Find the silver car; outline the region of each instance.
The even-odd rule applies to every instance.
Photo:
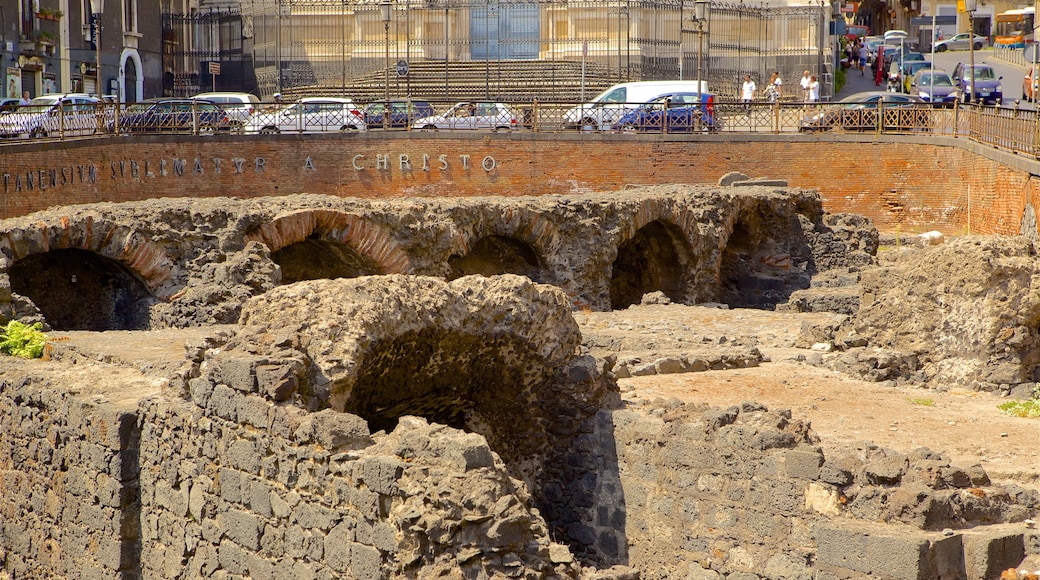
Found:
[[[53,94],[40,96],[31,100],[29,105],[21,107],[16,111],[0,116],[0,138],[40,138],[50,136],[90,135],[98,132],[98,128],[105,126],[103,108],[97,99],[81,92],[68,94]]]
[[[934,48],[935,52],[942,52],[948,50],[970,50],[972,33],[961,33],[949,38],[935,43]],[[982,36],[974,35],[974,49],[977,50],[989,45],[989,38]]]
[[[460,102],[441,115],[435,115],[418,119],[413,122],[412,128],[425,131],[450,130],[476,130],[480,129],[495,130],[512,130],[517,128],[517,116],[508,106],[502,103],[482,102]]]
[[[363,112],[348,98],[320,97],[303,98],[298,102],[273,111],[256,113],[246,121],[243,127],[245,133],[252,134],[260,133],[271,134],[286,132],[302,133],[355,132],[367,130]]]

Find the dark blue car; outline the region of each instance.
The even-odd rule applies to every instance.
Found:
[[[389,128],[406,128],[417,119],[434,116],[436,113],[431,105],[427,101],[407,100],[391,100],[387,108],[387,101],[379,101],[371,103],[364,111],[364,119],[370,129]]]
[[[647,131],[676,133],[689,132],[716,131],[719,127],[715,117],[714,103],[715,95],[707,93],[683,92],[661,95],[649,102],[627,113],[612,125],[612,129],[625,132]]]
[[[143,133],[174,132],[198,134],[211,134],[230,128],[230,120],[225,110],[218,104],[208,101],[196,99],[164,99],[138,105],[131,105],[119,120],[119,127],[121,131],[129,133]]]

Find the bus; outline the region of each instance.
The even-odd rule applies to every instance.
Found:
[[[1034,42],[1034,23],[1035,7],[1026,7],[1028,8],[1015,9],[997,14],[995,18],[995,48],[1024,48],[1026,44]]]

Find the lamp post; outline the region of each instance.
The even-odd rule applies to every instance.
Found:
[[[99,100],[103,94],[102,85],[102,61],[101,57],[102,53],[101,38],[101,19],[103,11],[104,0],[90,0],[90,4],[94,21],[94,38],[96,53],[96,88]]]
[[[384,105],[384,128],[389,127],[390,116],[389,91],[390,84],[389,75],[389,25],[391,17],[391,10],[392,6],[390,0],[382,0],[379,4],[381,12],[381,18],[384,25],[385,56],[384,65],[385,78]]]
[[[965,0],[964,4],[965,10],[968,14],[969,24],[969,51],[970,88],[969,101],[974,102],[976,98],[975,85],[974,33],[974,25],[973,23],[974,13],[977,9],[977,0]]]
[[[709,0],[696,0],[694,4],[694,19],[697,23],[698,27],[698,44],[697,67],[697,91],[699,96],[703,92],[702,87],[702,72],[703,50],[704,24],[708,17],[709,7]]]

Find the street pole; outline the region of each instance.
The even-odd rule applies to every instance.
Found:
[[[390,114],[390,98],[389,94],[390,86],[390,81],[389,38],[389,25],[391,17],[391,4],[390,0],[382,0],[379,5],[381,12],[381,16],[384,26],[384,41],[385,47],[384,70],[385,75],[384,98],[384,128],[389,128]]]
[[[695,13],[694,18],[698,26],[697,78],[697,90],[699,97],[703,91],[702,82],[703,84],[703,69],[702,65],[703,59],[704,24],[708,16],[709,0],[696,0],[694,4]]]
[[[968,102],[974,102],[976,97],[975,76],[974,25],[973,21],[974,17],[974,13],[977,9],[977,0],[964,0],[965,11],[968,13],[969,23],[969,57],[970,85],[969,83],[970,92]]]
[[[101,28],[104,0],[90,0],[90,4],[94,19],[94,39],[96,51],[96,89],[99,100],[103,96],[102,84],[102,59]]]

